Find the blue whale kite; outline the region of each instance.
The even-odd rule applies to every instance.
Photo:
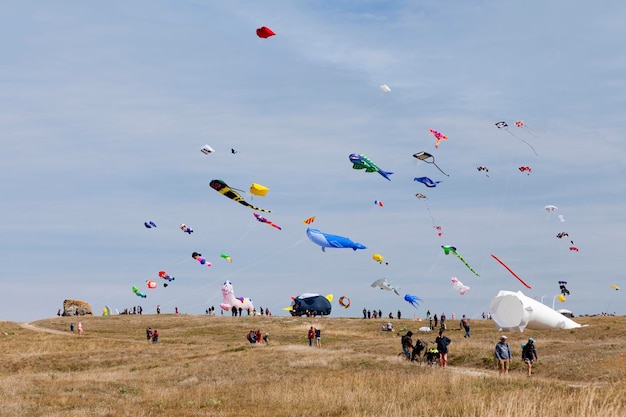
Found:
[[[307,228],[306,232],[309,239],[316,244],[322,247],[322,251],[325,251],[325,247],[332,248],[351,248],[355,251],[358,249],[366,249],[366,246],[359,243],[353,242],[350,238],[330,234],[324,233],[317,229]]]
[[[441,181],[434,181],[427,177],[421,177],[417,178],[417,177],[413,179],[415,181],[423,183],[424,185],[430,188],[436,187],[437,184],[443,182]]]

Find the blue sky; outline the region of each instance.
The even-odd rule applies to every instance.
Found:
[[[208,305],[219,307],[222,281],[232,280],[236,296],[244,296],[282,316],[291,296],[307,292],[350,296],[352,306],[346,310],[333,303],[334,316],[359,316],[362,307],[423,317],[426,311],[479,317],[499,290],[520,290],[551,305],[562,279],[572,294],[558,306],[584,315],[607,311],[625,314],[622,292],[611,290],[611,284],[626,286],[621,257],[626,216],[624,132],[626,5],[618,1],[604,1],[602,6],[580,1],[451,1],[221,2],[163,1],[55,2],[10,2],[0,12],[0,23],[6,36],[0,37],[0,161],[4,174],[0,186],[0,260],[4,272],[0,319],[24,321],[53,316],[66,298],[88,301],[97,315],[105,305],[118,310],[140,304],[150,314],[159,303],[164,312],[202,313]],[[266,197],[247,197],[249,202],[273,212],[265,216],[282,227],[281,231],[255,221],[253,212],[208,188],[213,178],[245,191],[253,181],[271,188]],[[367,246],[367,250],[322,250],[306,238],[304,218],[318,216],[312,226],[329,233],[346,236]],[[416,310],[395,294],[371,288],[370,283],[382,277],[425,301]],[[383,169],[394,172],[389,182],[377,174],[351,169],[350,153],[365,154]],[[155,279],[160,269],[177,278],[168,288],[146,289],[145,280]],[[440,245],[453,245],[481,277],[475,277],[456,257],[444,255]],[[418,151],[430,152],[449,177],[411,156]],[[493,252],[534,288],[528,290],[490,257]],[[453,276],[472,288],[463,297],[451,289]],[[268,39],[257,38],[255,29],[265,24],[278,34]],[[443,182],[431,190],[412,179],[424,176]],[[431,127],[450,137],[435,150]],[[200,251],[214,266],[203,268],[189,256]],[[130,291],[135,284],[149,295],[144,301]],[[370,257],[381,253],[390,265],[379,265]],[[194,228],[192,236],[179,231],[180,222]],[[217,151],[207,156],[199,151],[206,143]],[[509,123],[509,133],[494,126],[499,120]],[[544,205],[558,205],[558,212],[546,213]],[[219,258],[222,252],[232,256],[232,264]],[[531,175],[519,171],[518,166],[531,166]],[[569,232],[569,239],[556,239],[558,232]],[[379,85],[387,84],[392,91],[382,94]],[[475,169],[487,165],[490,177]],[[515,128],[516,120],[524,120],[526,128]],[[426,202],[415,197],[416,192],[428,195]],[[143,228],[150,219],[159,227]],[[532,143],[538,155],[519,139]],[[439,238],[432,223],[443,228]],[[568,250],[572,239],[579,252]]]

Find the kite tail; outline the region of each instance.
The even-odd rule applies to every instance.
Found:
[[[458,258],[464,263],[467,268],[477,276],[480,277],[480,275],[465,261],[461,255],[457,253],[455,253]]]
[[[390,181],[392,180],[388,176],[393,174],[393,172],[390,172],[381,170],[378,172],[385,178]]]
[[[238,202],[241,204],[253,209],[254,210],[268,213],[272,213],[271,212],[270,210],[266,210],[252,205],[243,200]]]

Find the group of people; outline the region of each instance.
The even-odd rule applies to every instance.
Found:
[[[499,341],[495,346],[494,353],[495,357],[498,362],[499,371],[501,375],[508,375],[510,363],[512,358],[510,346],[508,345],[507,336],[502,335]],[[527,375],[529,378],[532,374],[532,365],[538,358],[533,338],[528,338],[527,343],[522,344],[522,359],[527,367]]]
[[[363,318],[364,319],[372,319],[383,318],[383,315],[381,310],[369,310],[365,308],[362,310]],[[394,317],[392,312],[389,312],[388,317],[389,319],[393,319]],[[400,319],[401,317],[401,312],[399,309],[397,312],[397,318]]]
[[[451,339],[446,336],[441,328],[435,341],[437,353],[437,364],[441,367],[446,368],[448,364],[448,347],[451,343]],[[417,357],[426,346],[425,344],[414,344],[412,338],[413,334],[410,330],[402,337],[401,341],[403,352],[407,360],[412,361]]]
[[[159,334],[157,329],[152,330],[149,326],[146,330],[146,338],[148,342],[152,342],[153,344],[157,344],[158,342]]]
[[[309,330],[307,335],[309,342],[309,346],[312,347],[315,345],[316,347],[321,348],[321,330],[311,326]]]
[[[260,343],[259,344],[263,342],[268,343],[269,341],[269,333],[262,334],[260,330],[250,330],[246,337],[248,341],[252,344],[256,343]]]
[[[72,322],[70,324],[70,331],[75,334],[75,330],[77,330],[79,335],[82,335],[83,333],[83,329],[82,322],[79,322],[77,326]]]

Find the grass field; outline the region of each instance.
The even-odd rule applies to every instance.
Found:
[[[447,334],[452,340],[447,369],[409,363],[400,357],[400,334],[410,328],[421,339],[433,342],[436,334],[417,332],[425,323],[411,320],[393,320],[397,332],[380,332],[382,320],[335,318],[252,317],[167,315],[122,315],[109,317],[80,317],[85,331],[82,336],[70,334],[68,325],[77,318],[63,317],[31,322],[35,329],[12,322],[0,322],[1,365],[0,370],[0,416],[238,416],[422,416],[435,417],[546,416],[550,415],[619,417],[626,415],[626,372],[625,365],[626,317],[582,317],[574,320],[589,326],[573,330],[527,331],[523,333],[507,333],[514,357],[509,377],[501,377],[496,370],[492,352],[500,334],[492,321],[472,320],[472,338],[464,339],[457,322],[450,321]],[[532,378],[528,378],[520,358],[521,343],[533,336],[539,356]],[[310,325],[322,329],[322,349],[308,347],[306,333]],[[252,329],[270,333],[269,344],[251,345],[244,337]],[[160,336],[159,344],[147,343],[144,332],[147,326],[158,329]]]

